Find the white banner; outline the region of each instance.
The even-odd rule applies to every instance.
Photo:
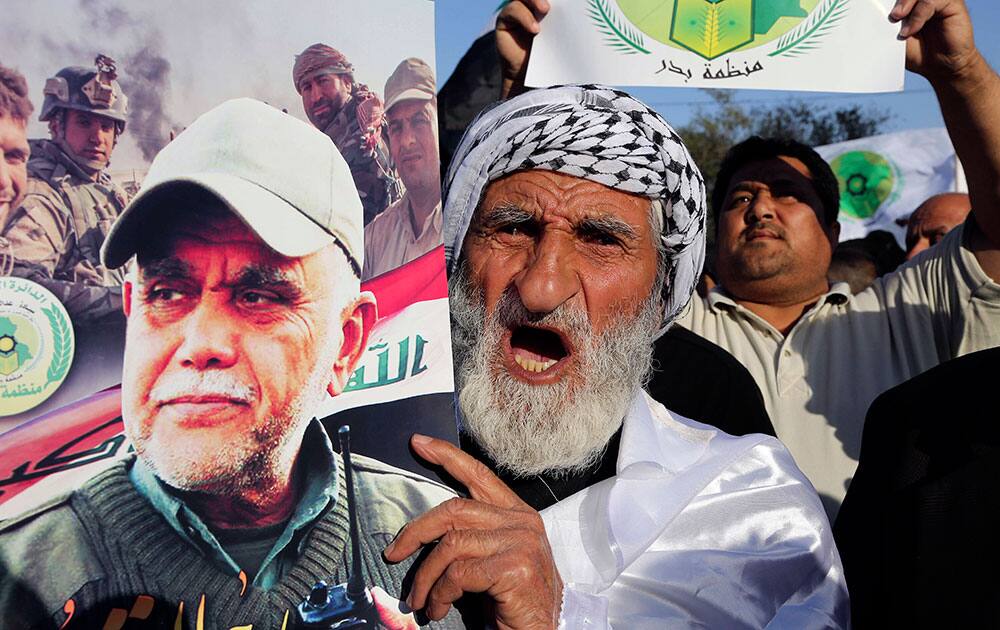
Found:
[[[896,37],[899,27],[886,19],[894,0],[551,0],[551,10],[533,44],[526,81],[531,87],[568,83],[604,83],[612,85],[766,89],[844,92],[878,92],[903,90],[905,46]]]
[[[898,132],[818,147],[817,152],[830,163],[839,181],[841,200],[839,219],[841,226],[841,241],[862,238],[871,231],[884,230],[892,233],[904,248],[906,228],[896,222],[907,217],[928,197],[942,192],[965,191],[964,179],[961,175],[953,146],[944,128]]]

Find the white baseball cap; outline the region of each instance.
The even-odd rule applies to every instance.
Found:
[[[141,246],[140,228],[154,213],[171,212],[163,193],[179,185],[197,185],[216,196],[272,249],[287,257],[302,257],[337,242],[359,271],[363,265],[363,208],[350,170],[331,139],[312,126],[262,102],[247,98],[228,100],[199,117],[155,156],[141,189],[112,226],[100,254],[106,267],[114,269],[126,263]]]

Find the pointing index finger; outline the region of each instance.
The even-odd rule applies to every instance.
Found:
[[[441,466],[453,477],[465,486],[473,499],[507,509],[524,509],[529,507],[486,466],[454,445],[446,441],[414,433],[411,439],[411,444],[417,454],[427,461]]]

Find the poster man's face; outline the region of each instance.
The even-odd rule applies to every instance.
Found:
[[[106,167],[110,159],[115,145],[116,125],[114,120],[105,116],[74,110],[66,110],[64,137],[66,142],[75,155],[96,171]]]
[[[303,107],[311,123],[320,130],[324,129],[331,123],[350,97],[352,86],[352,82],[349,74],[340,74],[328,73],[304,79],[298,84],[303,103]]]
[[[405,100],[394,105],[387,113],[388,126],[392,159],[407,189],[439,186],[439,159],[436,114],[432,100]]]
[[[26,127],[25,122],[14,119],[9,116],[0,116],[0,217],[5,217],[18,206],[25,193],[27,180],[26,166],[30,150],[26,136]]]
[[[253,484],[257,478],[290,472],[305,429],[326,389],[334,396],[342,390],[365,343],[365,331],[370,321],[370,307],[357,307],[358,294],[343,254],[334,245],[302,258],[286,258],[274,252],[234,215],[222,215],[200,223],[176,226],[162,240],[162,250],[141,254],[135,284],[126,284],[125,297],[128,320],[123,382],[123,413],[127,434],[142,457],[164,481],[176,487],[225,494]]]

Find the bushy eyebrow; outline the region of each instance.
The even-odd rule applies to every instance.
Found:
[[[600,235],[633,240],[639,237],[635,229],[628,223],[621,219],[611,216],[604,216],[593,218],[587,218],[579,222],[576,227],[577,232],[590,236]]]
[[[287,299],[295,301],[303,296],[303,289],[295,276],[282,268],[263,264],[251,264],[240,270],[232,279],[222,283],[222,287],[232,290],[265,289],[279,292]],[[194,275],[191,266],[180,258],[171,256],[142,263],[140,272],[143,283],[149,283],[155,280],[190,280]]]
[[[573,228],[580,234],[590,236],[606,236],[619,239],[623,238],[633,240],[638,237],[635,229],[627,222],[614,216],[607,215],[596,217],[588,217],[578,222]],[[515,204],[507,202],[498,205],[485,213],[481,218],[479,224],[480,229],[490,230],[517,225],[526,225],[536,222],[534,214]]]
[[[302,296],[303,290],[295,276],[286,270],[274,266],[258,264],[252,264],[242,269],[235,278],[222,284],[227,288],[234,289],[266,289],[280,292],[286,299],[295,300]]]
[[[154,279],[187,279],[192,276],[191,267],[189,264],[176,257],[167,257],[146,261],[140,262],[140,274],[143,282],[148,282]]]
[[[292,274],[278,267],[267,265],[253,264],[247,266],[241,270],[233,281],[226,284],[238,284],[242,286],[250,285],[257,286],[294,282]]]
[[[479,226],[482,229],[496,229],[496,228],[529,223],[535,221],[533,213],[526,210],[515,204],[507,202],[500,204],[485,212],[480,219]]]

